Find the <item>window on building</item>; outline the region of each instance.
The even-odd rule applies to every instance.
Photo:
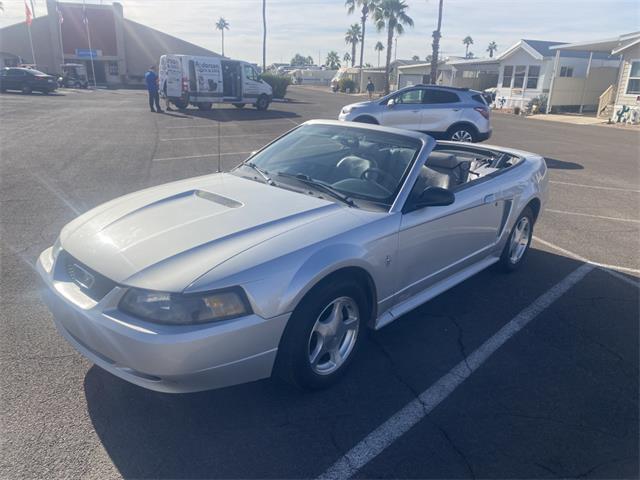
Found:
[[[523,88],[524,85],[524,81],[526,73],[526,66],[522,65],[520,65],[515,67],[514,81],[513,88]]]
[[[118,63],[116,62],[109,62],[108,65],[108,74],[111,76],[118,76],[119,74]]]
[[[562,66],[560,70],[560,77],[572,77],[573,75],[573,67],[563,66]]]
[[[537,89],[539,76],[540,68],[539,66],[528,66],[528,73],[526,85],[526,89]]]
[[[626,90],[626,94],[640,94],[640,60],[636,60],[631,62],[629,77]]]
[[[473,70],[463,70],[462,75],[463,78],[471,78],[471,79],[479,77],[478,76],[478,72]]]
[[[511,86],[513,74],[513,66],[504,66],[503,75],[502,87],[505,88],[510,88]]]

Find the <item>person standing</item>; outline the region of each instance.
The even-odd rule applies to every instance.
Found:
[[[368,77],[368,82],[366,86],[366,88],[368,95],[368,96],[371,101],[374,92],[375,90],[375,86],[370,77]]]
[[[155,71],[155,66],[151,65],[149,69],[145,74],[145,82],[147,87],[149,99],[149,105],[151,112],[163,113],[160,105],[158,83],[158,77]],[[154,111],[154,103],[156,108]]]

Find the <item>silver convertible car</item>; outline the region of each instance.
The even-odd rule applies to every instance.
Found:
[[[543,157],[520,151],[466,143],[438,142],[424,134],[378,126],[332,121],[309,121],[297,127],[256,152],[229,173],[208,175],[158,186],[121,197],[89,211],[65,226],[55,244],[40,255],[37,268],[44,283],[43,296],[54,317],[58,330],[73,347],[101,368],[140,386],[163,392],[190,392],[231,385],[277,375],[303,388],[323,388],[341,377],[355,356],[366,328],[379,329],[414,308],[495,263],[508,272],[519,267],[527,254],[535,224],[547,196],[547,170]]]

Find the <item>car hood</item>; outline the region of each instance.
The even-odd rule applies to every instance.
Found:
[[[373,104],[373,102],[369,101],[362,101],[364,102],[359,102],[347,105],[345,108],[348,107],[353,109],[367,107]]]
[[[275,187],[229,174],[217,174],[159,186],[122,197],[91,210],[70,223],[62,231],[60,241],[62,248],[78,260],[117,283],[151,289],[177,291],[184,289],[188,284],[223,262],[257,245],[283,233],[291,231],[327,216],[348,210],[342,205],[312,196]]]

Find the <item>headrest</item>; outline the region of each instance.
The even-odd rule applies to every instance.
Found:
[[[439,152],[435,151],[430,154],[427,161],[425,165],[429,167],[436,167],[448,169],[454,169],[461,163],[455,155],[449,153],[443,152]]]

